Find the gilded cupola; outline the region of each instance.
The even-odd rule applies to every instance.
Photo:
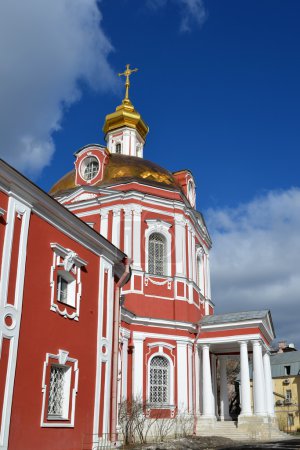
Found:
[[[121,105],[117,106],[116,111],[107,115],[105,121],[103,128],[108,149],[111,153],[115,153],[132,156],[143,157],[143,149],[149,129],[139,113],[135,109],[129,98],[130,78],[131,75],[139,69],[130,69],[130,65],[128,63],[124,72],[119,74],[119,76],[125,76],[125,96]]]

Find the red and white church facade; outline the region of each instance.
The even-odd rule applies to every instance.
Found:
[[[0,450],[81,449],[83,436],[93,436],[92,441],[97,443],[104,435],[114,442],[118,442],[118,406],[123,400],[142,399],[150,409],[147,414],[164,411],[164,417],[174,418],[178,413],[191,414],[195,419],[194,433],[213,429],[218,421],[229,420],[226,361],[231,358],[240,358],[240,391],[241,413],[238,419],[238,426],[251,433],[251,426],[261,430],[274,428],[274,406],[269,353],[274,334],[270,312],[266,310],[219,315],[215,315],[211,296],[209,256],[211,240],[202,214],[196,210],[195,181],[191,172],[184,170],[173,173],[143,158],[148,127],[129,99],[127,85],[126,94],[121,105],[105,118],[104,131],[106,145],[92,144],[79,149],[75,155],[75,168],[55,184],[48,195],[4,162],[0,162],[0,261],[1,265],[0,332]],[[253,400],[250,385],[249,358],[253,363]],[[220,390],[217,389],[217,371],[220,378]]]

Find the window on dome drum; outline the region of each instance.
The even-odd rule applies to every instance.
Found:
[[[166,269],[166,240],[164,236],[159,233],[154,233],[149,236],[148,261],[148,272],[152,274],[161,276],[165,275]]]
[[[52,365],[50,369],[49,398],[48,396],[48,411],[47,418],[51,420],[52,419],[59,419],[64,420],[68,419],[69,407],[70,392],[71,372],[71,367],[60,365]]]
[[[169,402],[169,370],[170,372],[169,361],[164,357],[160,356],[156,356],[151,359],[150,365],[150,394],[149,399],[151,404],[156,405],[167,405]]]
[[[87,181],[91,180],[98,174],[99,170],[99,162],[97,158],[93,156],[92,156],[85,158],[82,163],[82,167],[81,172],[82,177]]]
[[[67,304],[68,306],[75,307],[75,296],[76,280],[67,272],[63,271],[59,271],[57,277],[57,299],[59,302]]]
[[[121,143],[117,143],[115,147],[115,151],[117,154],[121,154]]]

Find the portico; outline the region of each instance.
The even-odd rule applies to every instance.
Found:
[[[273,393],[269,354],[271,341],[275,338],[270,311],[253,311],[230,314],[206,316],[200,322],[201,332],[197,341],[198,351],[196,364],[199,364],[199,406],[197,431],[201,434],[201,429],[211,428],[216,426],[217,421],[232,421],[229,411],[228,384],[227,375],[227,362],[231,359],[238,360],[240,368],[239,383],[240,413],[237,419],[237,427],[252,433],[254,426],[256,433],[258,428],[264,433],[264,428],[268,426],[268,434],[273,426],[277,430],[275,422]],[[251,391],[249,364],[250,359],[253,375],[253,388]]]

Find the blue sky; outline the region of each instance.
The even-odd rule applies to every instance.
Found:
[[[213,292],[217,312],[271,308],[279,337],[300,343],[297,320],[300,314],[300,238],[298,234],[300,219],[299,147],[300,93],[300,2],[296,0],[135,0],[63,0],[57,4],[45,1],[28,0],[32,7],[18,4],[19,20],[16,16],[16,2],[4,0],[0,7],[0,51],[5,55],[0,73],[0,140],[1,156],[19,168],[46,190],[73,166],[73,152],[86,143],[103,143],[102,125],[106,114],[113,111],[122,98],[123,86],[115,73],[123,70],[127,62],[140,71],[132,76],[131,100],[151,128],[143,156],[173,171],[185,168],[191,169],[196,179],[198,208],[205,213],[214,242],[212,257]]]

